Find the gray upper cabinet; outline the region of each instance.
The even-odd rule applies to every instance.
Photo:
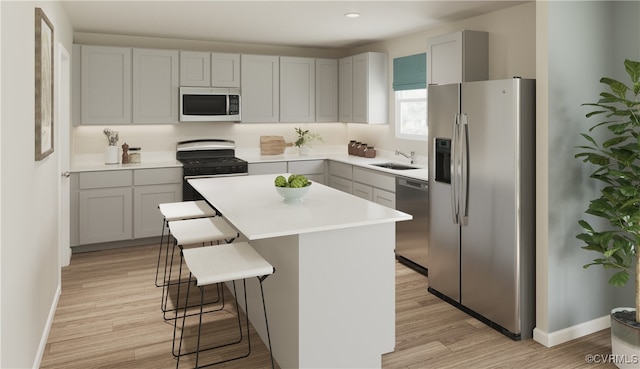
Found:
[[[470,81],[488,80],[488,33],[481,31],[472,31],[466,30],[434,37],[427,40],[427,84],[445,84],[458,83]]]
[[[240,87],[240,55],[229,53],[219,53],[187,51],[180,51],[180,86],[211,87]]]
[[[179,55],[178,51],[168,50],[138,49],[133,49],[133,123],[148,123],[152,124],[171,123],[178,123]]]
[[[315,59],[316,84],[315,105],[315,122],[338,122],[338,59]]]
[[[203,87],[209,87],[211,82],[211,56],[209,52],[180,51],[180,86]]]
[[[388,80],[389,76],[388,57],[387,53],[368,52],[351,57],[340,59],[339,72],[339,116],[341,122],[346,122],[376,124],[388,124]]]
[[[360,54],[353,57],[353,122],[359,123],[380,124],[388,124],[388,118],[388,56],[384,53],[376,53],[370,52],[368,53]]]
[[[178,123],[179,51],[147,49],[138,49],[102,46],[82,45],[73,49],[80,50],[79,67],[79,72],[74,71],[74,75],[79,75],[79,81],[74,80],[74,84],[80,87],[74,94],[74,102],[80,106],[79,112],[74,109],[74,123],[89,125],[124,124],[149,124]]]
[[[279,109],[280,105],[279,100],[280,95],[279,90],[280,79],[279,74],[279,56],[253,55],[241,55],[241,64],[242,76],[241,80],[242,102],[242,122],[255,122],[274,123],[279,121]]]
[[[211,53],[211,87],[233,87],[240,88],[240,54],[218,53]]]
[[[347,57],[339,59],[339,108],[339,122],[353,122],[353,57]]]
[[[315,59],[311,58],[293,57],[280,57],[280,122],[315,122],[316,77],[315,68]]]
[[[131,48],[96,46],[81,46],[80,97],[80,118],[82,124],[123,124],[132,122],[132,101],[131,97],[132,89],[132,52]]]

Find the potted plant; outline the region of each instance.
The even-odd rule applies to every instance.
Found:
[[[625,285],[633,274],[635,278],[635,308],[621,308],[612,310],[611,317],[612,349],[615,363],[620,367],[637,368],[640,357],[640,100],[640,61],[625,60],[624,65],[630,80],[628,85],[611,78],[601,78],[600,82],[607,86],[606,90],[600,93],[599,102],[584,104],[595,108],[586,117],[602,117],[600,121],[589,129],[589,134],[581,134],[589,144],[577,147],[581,150],[575,156],[596,169],[589,176],[603,184],[599,197],[591,201],[585,213],[607,220],[609,225],[604,229],[596,230],[585,219],[578,221],[584,232],[575,236],[586,244],[581,248],[600,253],[592,262],[584,266],[600,265],[605,268],[617,270],[608,281],[610,285],[619,287]],[[600,132],[598,136],[591,134],[596,131]]]
[[[297,138],[294,144],[299,150],[299,155],[307,155],[309,147],[311,147],[311,142],[316,141],[324,142],[322,138],[319,134],[311,132],[308,130],[303,130],[300,128],[295,128],[296,134],[297,134]]]

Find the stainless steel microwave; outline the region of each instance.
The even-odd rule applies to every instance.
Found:
[[[239,88],[220,88],[198,87],[180,87],[179,91],[180,95],[179,101],[180,121],[186,122],[193,121],[209,121],[213,122],[218,121],[241,121],[241,100]]]

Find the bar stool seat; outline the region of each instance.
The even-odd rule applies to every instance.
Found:
[[[169,262],[169,269],[164,280],[163,287],[164,285],[161,308],[163,312],[163,318],[166,320],[176,319],[166,316],[167,312],[176,310],[177,306],[172,309],[167,308],[170,292],[169,288],[173,285],[183,283],[181,280],[183,255],[182,251],[187,245],[213,243],[223,241],[229,243],[233,242],[239,235],[238,231],[221,217],[198,218],[194,219],[178,220],[168,222],[169,233],[174,237],[174,245],[171,254],[171,259]],[[173,259],[176,245],[180,250],[180,255],[179,268],[177,282],[172,281]]]
[[[225,240],[229,242],[238,237],[238,232],[232,227],[221,217],[211,217],[209,218],[202,218],[173,221],[169,222],[169,228],[172,235],[175,239],[178,246],[182,246],[191,244],[202,243]]]
[[[168,203],[163,203],[158,205],[158,208],[166,221],[182,220],[187,219],[210,217],[216,216],[217,214],[216,210],[209,205],[206,201],[202,200],[196,201],[188,201]]]
[[[251,343],[249,331],[246,279],[257,277],[259,282],[267,334],[268,348],[271,353],[271,344],[262,281],[275,272],[274,267],[267,261],[247,242],[236,242],[217,246],[186,249],[182,250],[184,261],[190,272],[186,295],[189,296],[189,288],[191,284],[192,277],[196,279],[195,285],[200,289],[201,296],[196,350],[191,352],[181,353],[185,329],[185,323],[187,315],[186,307],[182,316],[182,324],[177,354],[175,350],[175,343],[178,318],[174,323],[174,344],[173,353],[177,358],[176,368],[178,368],[180,357],[185,355],[196,354],[195,368],[215,365],[247,357],[251,352]],[[203,306],[205,286],[224,282],[232,282],[236,296],[236,309],[238,313],[238,323],[240,331],[240,340],[204,349],[200,349],[201,339]],[[242,355],[199,366],[199,352],[227,346],[242,342],[242,329],[239,316],[237,292],[235,286],[235,280],[242,280],[244,284],[244,297],[246,317],[246,332],[248,343],[248,351]],[[274,368],[273,354],[271,354],[271,363]]]
[[[165,283],[164,279],[166,278],[166,266],[168,261],[169,239],[169,235],[167,235],[166,251],[165,256],[165,272],[162,285],[158,280],[165,235],[165,229],[167,229],[169,221],[210,217],[216,216],[217,214],[216,210],[209,205],[206,201],[200,200],[196,201],[189,201],[166,203],[159,204],[158,208],[163,218],[163,225],[158,256],[155,283],[155,287],[161,287]]]

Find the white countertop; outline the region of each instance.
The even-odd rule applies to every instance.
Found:
[[[141,162],[128,164],[105,164],[103,154],[93,154],[77,155],[73,157],[70,170],[72,172],[106,171],[113,170],[140,169],[161,168],[178,167],[182,167],[181,163],[175,159],[175,151],[164,151],[162,152],[143,152],[141,155]]]
[[[327,159],[395,175],[407,177],[424,181],[428,181],[428,169],[426,163],[426,158],[418,157],[418,162],[415,164],[410,164],[408,160],[402,157],[397,156],[392,152],[378,149],[376,158],[368,158],[350,155],[346,154],[346,146],[344,149],[341,147],[332,147],[327,150],[312,152],[304,156],[299,155],[295,150],[287,149],[283,155],[260,155],[259,150],[244,149],[236,150],[236,155],[250,163],[289,161],[314,160],[322,160]],[[389,163],[389,162],[417,167],[419,169],[399,170],[390,169],[374,166],[373,164]]]
[[[365,200],[318,183],[313,183],[301,204],[286,204],[275,189],[274,180],[277,175],[262,175],[193,179],[188,182],[223,214],[225,218],[250,240],[269,238],[282,236],[347,228],[408,220],[412,219],[411,215]]]
[[[391,174],[397,176],[402,176],[424,181],[428,181],[428,171],[427,166],[421,163],[426,162],[426,158],[418,157],[418,163],[411,165],[419,169],[401,170],[396,170],[378,167],[371,165],[389,162],[406,165],[410,165],[408,160],[402,157],[396,156],[391,152],[379,150],[376,158],[367,158],[344,154],[341,146],[339,147],[327,147],[326,150],[312,152],[308,155],[304,156],[299,155],[295,150],[287,149],[283,155],[260,155],[259,149],[236,149],[236,156],[251,163],[311,160],[332,160],[369,169]],[[143,152],[141,163],[129,164],[105,164],[103,154],[74,155],[70,172],[104,171],[113,170],[182,167],[181,163],[175,159],[175,151],[167,151],[163,152]]]

